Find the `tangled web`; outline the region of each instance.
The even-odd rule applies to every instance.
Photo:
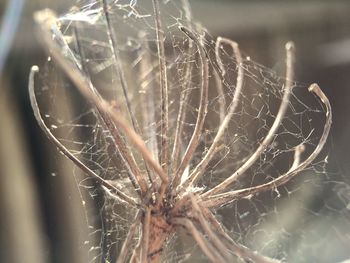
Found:
[[[169,100],[169,141],[172,157],[169,163],[170,172],[179,165],[180,156],[186,149],[195,127],[203,78],[198,48],[190,38],[201,39],[209,65],[209,81],[208,110],[198,146],[181,180],[186,180],[190,169],[195,167],[203,158],[213,141],[233,99],[239,66],[244,70],[244,84],[240,94],[239,103],[221,140],[219,149],[208,165],[197,185],[198,191],[212,189],[239,168],[254,153],[266,136],[275,120],[283,97],[283,90],[286,80],[271,70],[255,62],[244,54],[241,65],[227,41],[220,43],[191,17],[190,7],[186,1],[163,1],[159,2],[165,51],[164,61],[166,65]],[[157,33],[151,1],[126,0],[122,1],[107,1],[105,8],[102,1],[81,0],[68,13],[60,16],[57,21],[57,28],[52,28],[52,34],[66,58],[90,76],[92,82],[101,95],[119,112],[142,137],[155,159],[160,155],[162,106],[159,79],[161,71],[157,49]],[[349,234],[344,234],[344,229],[349,228],[349,186],[332,178],[332,174],[326,171],[327,157],[324,152],[314,163],[285,185],[264,193],[225,204],[216,211],[216,215],[234,240],[266,255],[290,262],[336,262],[346,259],[346,247],[349,242]],[[60,141],[92,170],[107,181],[119,187],[130,196],[136,198],[137,194],[119,155],[113,147],[110,131],[103,125],[95,109],[76,92],[69,81],[57,71],[57,67],[50,60],[42,77],[42,86],[38,95],[46,101],[41,107],[52,131]],[[315,95],[309,92],[305,85],[294,82],[287,111],[273,137],[272,141],[230,191],[269,182],[283,174],[292,166],[296,147],[303,145],[302,159],[307,157],[317,147],[325,121],[325,108]],[[91,232],[91,262],[115,262],[129,228],[136,214],[136,209],[125,208],[123,202],[87,177],[78,184],[97,204],[99,213],[86,213]],[[194,242],[184,232],[168,241],[163,253],[162,262],[202,262],[206,260]],[[148,174],[147,166],[139,153],[131,147],[135,159],[144,174]],[[137,243],[140,237],[136,235],[133,242]]]

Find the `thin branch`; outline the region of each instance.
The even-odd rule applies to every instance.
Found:
[[[204,254],[213,262],[223,263],[227,262],[221,257],[211,245],[211,244],[206,241],[204,237],[197,229],[190,219],[184,218],[173,218],[172,220],[171,218],[171,223],[185,227],[186,230],[190,233],[201,249]]]
[[[243,66],[243,62],[241,54],[237,43],[231,40],[224,38],[217,38],[217,51],[216,53],[218,64],[222,66],[220,55],[218,51],[218,47],[223,43],[229,44],[232,48],[237,61],[238,71],[236,83],[236,87],[232,101],[229,107],[228,113],[221,124],[215,137],[212,144],[204,157],[191,173],[187,180],[184,182],[184,187],[188,189],[205,173],[205,169],[215,154],[224,133],[236,109],[237,108],[243,85],[244,71]]]
[[[153,5],[155,22],[156,26],[156,33],[158,54],[160,75],[161,102],[161,141],[160,160],[160,164],[167,174],[168,170],[168,158],[169,158],[168,154],[169,149],[168,148],[169,139],[168,134],[169,116],[169,105],[167,75],[166,62],[164,46],[164,33],[162,27],[160,15],[159,4],[158,0],[152,0]]]
[[[36,98],[34,89],[35,83],[35,74],[40,70],[36,65],[31,68],[29,79],[29,91],[31,106],[33,110],[36,119],[40,127],[51,142],[55,144],[58,149],[69,159],[85,173],[95,179],[99,183],[121,199],[133,207],[138,206],[137,202],[132,198],[123,193],[121,190],[112,185],[94,172],[85,165],[76,157],[62,144],[56,138],[51,132],[44,122],[40,113],[39,107]]]
[[[274,189],[280,186],[285,184],[301,172],[315,160],[318,155],[319,155],[327,140],[331,126],[332,120],[332,115],[331,106],[327,97],[322,91],[317,84],[313,84],[309,86],[309,91],[315,93],[320,99],[324,104],[326,108],[326,121],[323,132],[318,144],[314,150],[309,156],[306,160],[296,166],[297,160],[294,161],[294,163],[289,171],[283,175],[267,183],[256,186],[238,190],[228,192],[221,194],[215,195],[208,198],[204,203],[206,207],[218,207],[229,203],[239,199],[250,197],[254,195]],[[301,158],[300,157],[302,148],[298,148],[295,154],[297,159]]]
[[[71,62],[66,60],[60,49],[50,36],[50,28],[54,26],[55,20],[50,15],[48,18],[44,10],[34,15],[40,27],[41,37],[46,44],[45,47],[50,50],[52,56],[75,85],[82,95],[98,109],[108,115],[116,126],[123,131],[125,135],[134,145],[139,151],[146,161],[155,171],[164,183],[169,182],[166,174],[157,161],[153,159],[152,155],[147,148],[142,138],[131,128],[126,120],[113,107],[98,94],[93,93],[90,87],[91,83],[82,73],[79,69],[72,65]]]
[[[201,83],[201,90],[200,101],[197,119],[195,127],[192,136],[182,160],[180,165],[176,172],[175,176],[173,180],[172,185],[174,191],[179,184],[183,173],[190,162],[197,147],[202,134],[202,130],[207,112],[208,100],[208,87],[209,83],[208,62],[201,41],[188,29],[184,27],[179,27],[189,38],[191,38],[198,47],[201,63],[201,77],[200,75]]]
[[[141,216],[142,212],[140,210],[136,215],[136,216],[131,226],[130,227],[118,257],[116,261],[116,263],[124,263],[126,260],[128,253],[129,250],[130,252],[130,248],[132,241],[132,240],[135,235],[136,229],[139,224],[140,224],[141,220]]]
[[[294,45],[291,41],[286,44],[286,79],[282,101],[280,107],[273,124],[263,141],[256,150],[246,162],[235,172],[221,183],[213,188],[202,195],[204,197],[208,197],[223,191],[230,185],[241,177],[255,162],[270,144],[274,138],[275,134],[279,127],[288,108],[290,95],[292,90],[292,86],[294,75],[294,70],[293,66],[294,62]]]
[[[220,224],[212,213],[209,209],[205,209],[204,212],[205,211],[204,215],[207,219],[213,226],[216,230],[217,233],[221,235],[228,244],[228,245],[233,253],[240,258],[247,260],[251,260],[256,263],[280,263],[281,261],[264,256],[242,245],[235,242],[227,233],[221,224]]]

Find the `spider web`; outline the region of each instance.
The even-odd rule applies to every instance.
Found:
[[[349,185],[327,168],[327,157],[325,152],[316,162],[287,184],[257,197],[237,201],[217,210],[217,216],[236,241],[266,255],[291,262],[338,262],[348,257],[347,246],[349,239]],[[185,26],[197,37],[202,39],[210,67],[209,98],[208,111],[200,143],[192,159],[189,170],[193,169],[200,161],[211,144],[234,95],[238,68],[237,60],[229,46],[222,46],[219,51],[223,72],[215,56],[215,39],[201,26],[193,21],[185,1],[160,1],[161,17],[163,25],[169,93],[169,122],[170,145],[173,146],[180,102],[184,101],[185,116],[183,126],[180,151],[184,152],[192,134],[198,112],[201,77],[201,66],[197,47],[178,27]],[[125,0],[121,1],[108,1],[111,24],[117,37],[115,46],[127,85],[127,94],[135,120],[135,129],[139,131],[153,155],[157,158],[160,135],[160,110],[159,71],[154,16],[151,4],[138,1]],[[63,144],[100,176],[123,189],[130,196],[137,197],[120,158],[113,148],[110,133],[103,125],[95,109],[78,94],[67,79],[58,72],[54,64],[50,61],[42,78],[43,86],[38,94],[44,101],[42,111],[46,113],[46,121]],[[222,140],[222,148],[209,164],[204,175],[196,186],[205,189],[211,189],[228,177],[251,156],[267,134],[277,114],[282,98],[285,79],[273,71],[255,62],[243,53],[244,84],[239,103]],[[132,123],[123,92],[107,31],[105,15],[100,1],[77,1],[69,12],[58,18],[59,32],[53,32],[67,58],[88,73],[93,84],[106,100],[112,104]],[[236,185],[237,189],[268,182],[286,172],[292,164],[295,147],[302,144],[306,147],[302,159],[306,158],[316,146],[322,132],[325,119],[325,110],[317,98],[307,90],[307,85],[295,82],[287,113],[270,145]],[[131,209],[88,178],[78,183],[82,191],[88,193],[87,197],[96,203],[98,213],[87,210],[87,218],[91,232],[91,262],[114,262],[136,213],[136,209]],[[163,256],[163,262],[202,262],[206,260],[194,242],[183,232],[169,240]],[[140,154],[129,147],[145,175],[146,168]],[[138,243],[139,235],[134,238],[134,244]],[[188,100],[182,100],[187,93]]]

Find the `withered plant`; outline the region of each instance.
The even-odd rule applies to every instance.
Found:
[[[228,39],[219,37],[212,42],[201,26],[193,22],[188,4],[183,0],[180,15],[175,19],[168,13],[161,17],[159,0],[152,0],[153,11],[148,13],[134,1],[125,4],[103,0],[73,8],[69,14],[59,18],[50,10],[41,11],[35,14],[40,36],[54,61],[91,105],[97,121],[94,131],[100,130],[107,146],[102,152],[115,167],[122,167],[123,173],[107,168],[102,172],[91,166],[81,155],[89,146],[79,151],[70,150],[45,123],[39,109],[34,89],[34,79],[39,67],[33,66],[30,76],[30,97],[35,116],[41,128],[49,139],[57,148],[89,177],[101,186],[109,200],[122,204],[134,215],[123,241],[117,242],[116,262],[160,262],[169,242],[184,232],[191,236],[206,257],[212,262],[233,262],[241,260],[248,262],[279,262],[284,258],[264,255],[242,244],[232,236],[217,216],[218,209],[246,199],[253,199],[264,193],[274,193],[310,166],[324,147],[331,125],[331,107],[327,98],[316,83],[309,86],[309,91],[317,96],[325,108],[326,119],[323,130],[317,142],[309,143],[313,130],[305,137],[297,122],[291,122],[299,130],[294,133],[295,139],[282,138],[278,145],[279,134],[294,134],[287,130],[286,116],[289,109],[294,115],[305,116],[292,101],[294,86],[294,45],[290,42],[286,44],[286,69],[285,78],[279,78],[242,55],[237,43]],[[286,171],[271,175],[265,165],[284,161],[277,159],[284,155],[292,158],[290,162],[283,160],[291,167]],[[115,77],[109,84],[107,79],[98,80],[95,76],[108,67]],[[111,85],[120,93],[114,98],[100,92],[103,85]],[[254,143],[239,142],[237,135],[243,131],[247,142],[255,135]],[[98,28],[102,36],[96,33],[94,41],[86,37],[87,32]],[[259,80],[259,72],[262,76],[268,73],[274,84],[266,78],[262,84]],[[264,126],[249,125],[253,120],[265,122]],[[153,35],[140,29],[141,25],[152,29]],[[273,96],[276,98],[270,107],[265,99]],[[135,21],[126,23],[127,27],[120,23],[121,19]],[[301,158],[304,151],[308,152],[308,158]],[[129,33],[132,37],[124,38],[120,35]],[[296,104],[305,106],[303,102],[295,99]],[[263,91],[271,94],[263,99]],[[170,46],[178,51],[168,51]],[[172,30],[172,36],[168,35],[167,30]],[[250,109],[256,109],[253,117]],[[263,114],[271,118],[265,121]],[[279,145],[286,145],[283,149],[278,149]],[[173,8],[180,4],[174,1]],[[106,261],[114,260],[112,255]],[[257,85],[256,92],[252,83]],[[309,145],[315,145],[311,151]]]

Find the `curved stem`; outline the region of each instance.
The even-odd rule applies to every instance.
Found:
[[[324,146],[327,140],[331,126],[332,120],[332,115],[331,106],[327,97],[322,91],[317,84],[313,84],[309,87],[309,91],[315,93],[325,105],[327,110],[326,115],[326,121],[323,132],[318,144],[313,152],[309,156],[306,160],[299,164],[298,165],[302,148],[297,148],[295,153],[296,159],[293,164],[291,169],[283,175],[267,183],[256,186],[238,190],[228,192],[208,197],[206,201],[204,201],[206,207],[218,207],[229,203],[239,199],[250,197],[254,195],[274,189],[280,186],[285,184],[289,181],[296,176],[308,166],[312,163],[319,154]]]
[[[52,143],[54,143],[59,150],[85,173],[93,178],[98,182],[105,187],[122,200],[126,202],[132,206],[136,206],[138,205],[134,199],[130,197],[125,194],[119,189],[114,186],[105,180],[90,169],[84,164],[76,157],[59,141],[56,138],[45,124],[40,113],[39,107],[36,98],[34,89],[35,83],[34,79],[36,74],[39,70],[38,66],[33,66],[31,69],[29,79],[29,91],[31,106],[33,110],[36,119],[40,127],[45,134]]]
[[[236,87],[233,99],[229,107],[228,113],[225,117],[219,128],[211,146],[210,147],[205,156],[201,161],[195,168],[191,173],[187,180],[184,182],[183,186],[188,189],[204,174],[207,166],[215,154],[224,133],[238,105],[239,100],[243,84],[244,73],[242,57],[237,43],[228,39],[224,38],[218,38],[217,42],[217,46],[220,46],[220,43],[225,43],[229,44],[232,48],[235,56],[237,60],[238,68],[238,73],[236,83]],[[219,65],[222,65],[220,56],[218,51],[216,54]]]
[[[286,79],[282,101],[280,107],[273,124],[268,133],[261,144],[246,162],[235,172],[221,183],[210,190],[203,194],[203,197],[208,197],[223,191],[230,185],[241,177],[255,162],[270,144],[274,138],[275,134],[277,131],[288,108],[290,95],[292,90],[292,83],[294,76],[294,71],[293,67],[294,61],[294,44],[289,41],[286,45],[286,54],[287,52],[286,61]]]
[[[179,167],[177,170],[174,178],[172,184],[173,189],[176,189],[180,182],[182,175],[192,158],[195,151],[197,147],[201,136],[205,118],[207,112],[208,100],[208,88],[209,82],[208,84],[209,75],[208,62],[203,48],[201,43],[195,35],[185,27],[180,27],[180,31],[181,30],[190,38],[191,38],[198,47],[201,62],[202,66],[201,75],[201,90],[200,101],[197,119],[195,127],[192,136],[185,153],[183,157]]]

